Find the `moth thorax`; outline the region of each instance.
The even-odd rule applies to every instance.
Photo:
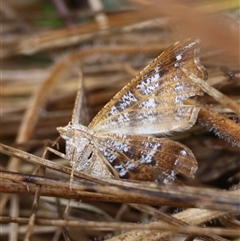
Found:
[[[70,164],[78,171],[87,171],[91,162],[92,162],[93,151],[93,147],[90,140],[87,138],[81,137],[83,138],[75,139],[70,139],[66,141],[66,155],[69,160],[70,160]]]

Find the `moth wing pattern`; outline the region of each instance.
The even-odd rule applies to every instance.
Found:
[[[117,172],[120,178],[138,180],[150,180],[152,181],[157,180],[166,183],[175,182],[176,174],[180,173],[188,177],[193,177],[197,169],[198,165],[192,152],[185,146],[180,143],[164,138],[157,138],[149,136],[115,134],[111,133],[99,138],[95,137],[94,142],[96,149],[100,152]]]
[[[187,68],[200,78],[207,79],[207,72],[200,62],[198,56],[199,40],[185,40],[174,44],[166,50],[142,71],[127,85],[111,99],[95,117],[91,122],[88,127],[96,132],[109,133],[113,133],[117,132],[127,134],[168,134],[174,131],[182,131],[190,128],[195,123],[199,109],[198,107],[184,104],[183,100],[202,93],[199,87],[192,83],[183,72],[180,67]]]

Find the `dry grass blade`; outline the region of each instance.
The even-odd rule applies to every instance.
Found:
[[[41,190],[41,195],[47,195],[51,194],[55,196],[69,198],[82,198],[80,199],[90,198],[93,200],[98,200],[99,195],[102,196],[102,201],[107,201],[111,199],[112,202],[116,202],[120,201],[124,203],[139,203],[155,205],[165,205],[167,204],[171,206],[179,205],[196,207],[201,206],[205,208],[209,208],[233,211],[234,210],[238,210],[239,206],[238,198],[239,190],[233,192],[221,194],[218,190],[212,189],[201,189],[190,187],[168,187],[156,185],[155,186],[151,185],[138,183],[133,184],[126,182],[115,180],[110,181],[106,180],[106,181],[91,178],[85,175],[89,180],[92,179],[98,183],[106,183],[102,186],[95,184],[82,183],[78,184],[72,184],[71,190],[69,180],[64,179],[60,180],[52,179],[39,176],[23,175],[1,171],[1,178],[8,179],[17,182],[23,182],[32,183],[40,185],[44,185]],[[35,194],[35,188],[29,184],[29,188],[18,186],[19,192]],[[66,168],[60,166],[59,168],[53,164],[49,165],[47,159],[42,164],[46,167],[50,167],[56,170],[66,171]],[[1,187],[3,192],[11,192],[11,187],[8,191],[9,184],[2,183]],[[81,174],[75,173],[76,176],[85,177]],[[15,191],[17,186],[13,184],[12,187]],[[33,161],[30,155],[27,160]],[[67,170],[68,174],[72,174],[70,170]],[[182,196],[183,191],[186,195]],[[40,163],[42,160],[38,159]],[[112,186],[113,183],[116,187]],[[61,192],[65,189],[64,193]],[[139,200],[140,197],[143,200]],[[214,205],[211,204],[213,201]]]
[[[100,222],[86,221],[82,222],[82,221],[55,220],[37,219],[35,223],[39,225],[50,226],[55,226],[55,225],[64,227],[75,227],[83,229],[89,229],[91,230],[100,228],[108,231],[125,229],[126,230],[132,229],[136,229],[136,231],[132,231],[132,234],[138,231],[138,238],[142,236],[142,235],[146,235],[147,232],[151,232],[151,235],[149,236],[150,240],[156,240],[160,238],[167,238],[171,236],[171,234],[166,232],[159,235],[159,231],[165,231],[172,230],[173,232],[177,232],[181,233],[190,234],[194,233],[198,235],[207,235],[210,231],[214,235],[227,235],[233,237],[239,236],[239,231],[234,229],[230,230],[224,230],[217,228],[210,228],[188,227],[184,226],[184,228],[180,226],[181,227],[173,226],[159,222],[153,222],[149,224],[135,224],[120,222],[111,222],[113,223],[107,222]],[[3,223],[8,222],[14,222],[24,224],[28,222],[28,218],[15,218],[1,217]],[[207,215],[209,219],[212,215],[212,217],[216,217],[226,215],[225,213],[211,213]],[[117,237],[117,236],[108,240],[124,240],[123,237],[130,234],[126,233],[125,234]],[[196,213],[199,215],[204,216],[204,212]],[[189,212],[189,215],[192,214],[192,212]],[[158,233],[157,237],[153,238]],[[197,210],[190,210],[195,212]],[[145,230],[143,234],[142,230]],[[187,215],[186,213],[183,215]]]

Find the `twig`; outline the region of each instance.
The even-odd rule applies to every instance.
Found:
[[[196,84],[205,92],[211,96],[218,102],[222,104],[224,106],[231,109],[240,117],[240,106],[234,101],[211,86],[205,81],[200,78],[193,73],[182,67],[180,67],[185,74]]]
[[[118,222],[104,222],[69,220],[53,220],[37,218],[36,220],[36,224],[41,225],[50,226],[54,225],[60,226],[75,227],[85,229],[94,229],[109,230],[136,229],[129,232],[139,232],[138,237],[140,233],[144,233],[148,232],[153,237],[157,231],[159,237],[159,230],[166,231],[169,232],[160,232],[162,238],[166,238],[172,236],[171,232],[175,232],[189,234],[195,233],[201,235],[215,234],[220,235],[226,235],[230,236],[235,237],[239,235],[240,231],[235,229],[214,228],[210,228],[204,227],[204,228],[189,226],[176,226],[167,224],[161,221],[158,221],[147,224],[141,224]],[[187,209],[187,210],[176,214],[172,216],[176,218],[181,218],[184,214],[186,221],[188,221],[193,225],[201,224],[202,219],[193,220],[193,216],[189,216],[194,214],[192,213],[197,211],[197,216],[206,217],[207,215],[210,221],[208,210]],[[21,218],[1,217],[1,222],[15,222],[20,224],[24,224],[28,222],[28,218]],[[211,211],[212,217],[210,218],[214,218],[225,215],[227,214],[223,212]],[[117,236],[113,238],[108,240],[116,240]]]

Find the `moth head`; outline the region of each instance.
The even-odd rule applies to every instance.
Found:
[[[72,139],[87,138],[89,137],[88,128],[79,124],[73,124],[70,122],[67,126],[61,127],[57,127],[57,130],[63,139],[68,140]]]
[[[74,129],[70,128],[72,127],[68,125],[64,127],[57,127],[57,130],[63,139],[68,139],[73,137],[74,135]]]

